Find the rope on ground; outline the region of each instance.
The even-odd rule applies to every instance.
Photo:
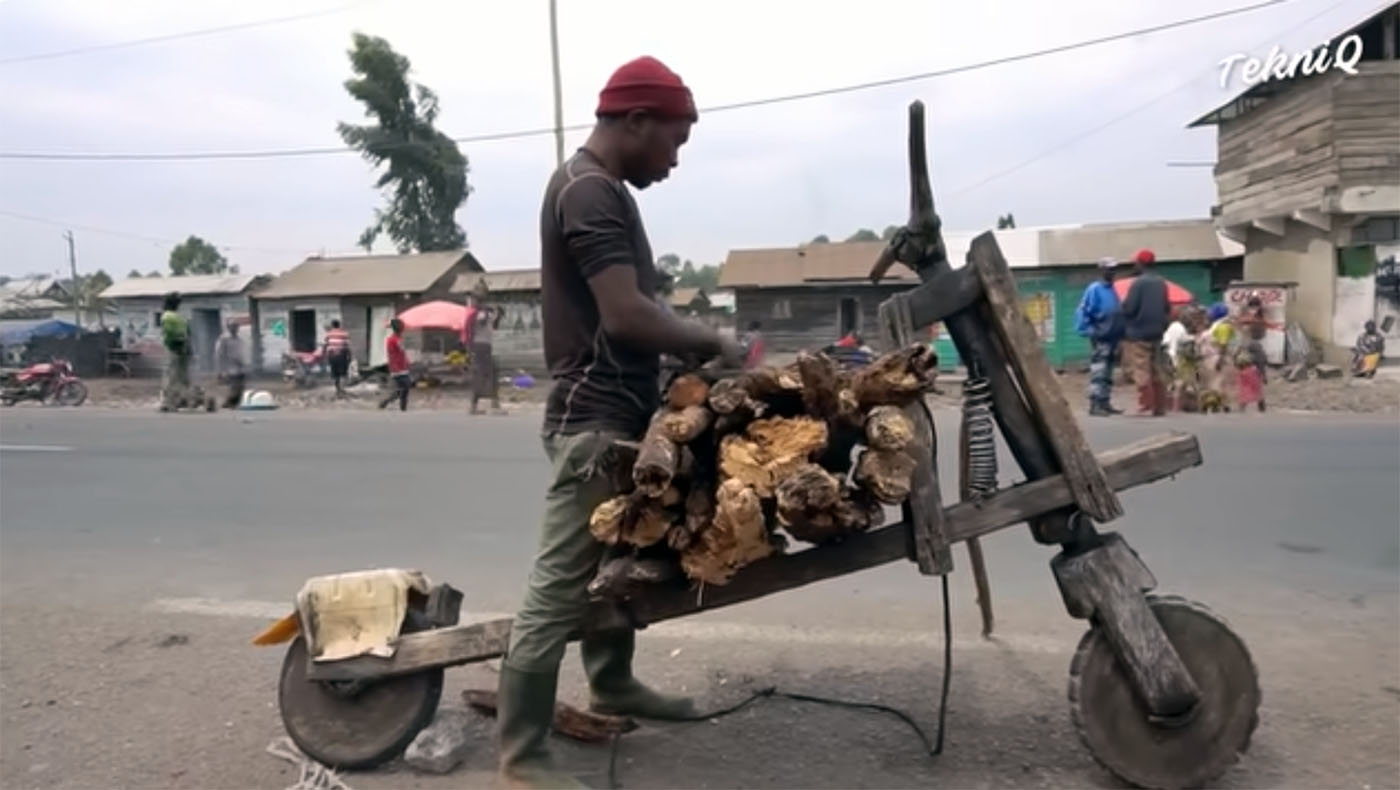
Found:
[[[343,781],[336,772],[307,756],[297,748],[290,738],[285,736],[273,741],[265,750],[270,754],[298,766],[299,772],[298,780],[285,790],[354,790]]]
[[[779,698],[795,701],[883,713],[896,717],[909,727],[920,740],[927,756],[936,757],[943,753],[947,705],[951,675],[951,618],[948,574],[941,576],[944,641],[944,667],[939,699],[936,735],[931,739],[921,726],[908,714],[896,708],[876,703],[856,702],[804,694],[780,691],[775,687],[765,687],[736,704],[708,713],[691,716],[666,718],[666,721],[682,723],[702,722],[720,718],[737,712],[762,699]],[[618,732],[612,735],[608,768],[608,786],[613,790],[621,788],[618,778],[617,765],[622,734]]]

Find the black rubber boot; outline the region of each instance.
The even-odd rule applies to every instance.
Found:
[[[508,788],[584,788],[588,786],[555,768],[548,745],[556,699],[558,672],[526,672],[512,668],[503,662],[499,675],[498,694],[498,723],[499,755],[498,786]]]
[[[636,679],[632,672],[632,661],[635,648],[635,632],[630,629],[591,634],[582,641],[580,647],[584,665],[590,683],[591,701],[590,706],[593,711],[604,714],[664,720],[679,720],[697,715],[694,703],[690,698],[662,694],[649,688]]]

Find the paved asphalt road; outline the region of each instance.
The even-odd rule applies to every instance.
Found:
[[[0,414],[0,781],[5,788],[287,788],[295,770],[262,751],[281,731],[274,703],[280,650],[249,647],[248,639],[286,606],[306,576],[378,565],[415,566],[464,590],[471,613],[509,612],[519,597],[535,537],[546,470],[532,416],[469,419],[449,413],[275,413],[250,417],[19,408]],[[1205,467],[1124,495],[1128,515],[1117,525],[1154,571],[1163,589],[1211,604],[1247,639],[1263,678],[1262,720],[1250,753],[1222,782],[1229,787],[1394,787],[1400,784],[1400,434],[1393,420],[1286,415],[1089,422],[1092,444],[1104,450],[1168,428],[1196,432],[1203,443]],[[953,580],[955,650],[946,753],[929,759],[896,720],[857,711],[766,701],[716,723],[645,729],[624,739],[618,768],[628,787],[1120,787],[1092,762],[1073,733],[1065,700],[1068,662],[1084,625],[1065,615],[1047,566],[1051,554],[1016,526],[985,541],[999,624],[995,640],[982,641],[963,550]],[[727,704],[762,686],[898,705],[932,729],[939,678],[938,584],[902,562],[649,630],[638,663],[647,678],[700,695],[706,707]],[[450,777],[421,776],[401,769],[351,776],[353,788],[485,786],[493,756],[485,735],[467,767]],[[456,704],[462,687],[494,685],[489,666],[449,671],[445,704]],[[606,749],[560,746],[569,764],[601,783]],[[582,701],[577,661],[568,660],[564,697]]]

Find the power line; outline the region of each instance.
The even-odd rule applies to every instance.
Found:
[[[150,236],[124,231],[115,230],[37,216],[0,209],[0,216],[67,229],[73,229],[110,236],[126,238],[162,246],[182,244],[184,240]],[[307,255],[308,249],[278,248],[238,245],[216,244],[215,247],[223,251],[254,252]]]
[[[1141,112],[1163,100],[1191,86],[1200,77],[1197,76],[1125,112],[1062,141],[1019,163],[996,172],[968,186],[951,193],[948,197],[954,198],[975,190],[989,183],[1018,171],[1071,146],[1101,131]],[[1345,4],[1349,0],[1340,0],[1321,11],[1278,33],[1257,45],[1255,49],[1273,43],[1284,36],[1288,35]]]
[[[1264,0],[1255,4],[1049,48],[942,69],[824,89],[711,106],[702,110],[702,114],[730,111],[817,98],[927,80],[1066,52],[1111,42],[1188,26],[1254,11],[1284,3],[1291,0]],[[165,153],[99,153],[0,152],[0,159],[58,161],[174,161],[266,159],[353,153],[354,149],[340,146],[236,151]],[[553,134],[556,128],[550,127],[481,134],[451,138],[457,143],[481,143],[534,137]],[[591,123],[568,125],[564,131],[581,131],[592,127]]]
[[[0,59],[0,65],[6,65],[54,59],[96,52],[130,48],[145,45],[275,25],[337,14],[374,0],[358,0],[341,6],[300,14],[181,32],[119,42],[86,46],[77,48],[24,55]]]

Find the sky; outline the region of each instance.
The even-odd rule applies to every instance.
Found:
[[[1130,31],[1260,2],[1256,0],[983,0],[871,0],[819,3],[784,0],[559,0],[558,18],[565,123],[587,123],[611,70],[642,53],[661,58],[689,83],[703,112],[671,178],[637,194],[654,250],[703,263],[721,262],[729,249],[796,245],[824,233],[838,240],[863,227],[879,229],[907,218],[906,107],[916,98],[926,104],[934,195],[946,228],[980,231],[1010,211],[1020,226],[1207,217],[1216,195],[1210,167],[1169,167],[1171,161],[1212,162],[1215,128],[1186,126],[1243,90],[1238,73],[1222,88],[1219,62],[1237,52],[1265,57],[1274,45],[1292,53],[1317,45],[1387,4],[1378,0],[1290,0],[1244,14],[1032,59],[908,83],[753,108],[704,113],[706,107],[940,70]],[[343,90],[352,31],[382,36],[413,63],[412,78],[439,93],[441,128],[453,137],[550,127],[553,119],[547,0],[128,0],[0,0],[0,60],[330,10],[308,19],[61,57],[0,62],[0,152],[193,152],[339,146],[336,122],[361,123],[364,111]],[[165,271],[171,246],[193,233],[211,242],[245,272],[284,272],[309,255],[348,253],[382,201],[371,165],[351,152],[298,158],[154,162],[0,160],[0,275],[68,272],[65,229],[73,230],[79,272]],[[555,163],[553,136],[463,144],[473,191],[458,215],[474,254],[488,270],[536,267],[540,196]],[[582,145],[586,131],[566,137],[566,151]]]

